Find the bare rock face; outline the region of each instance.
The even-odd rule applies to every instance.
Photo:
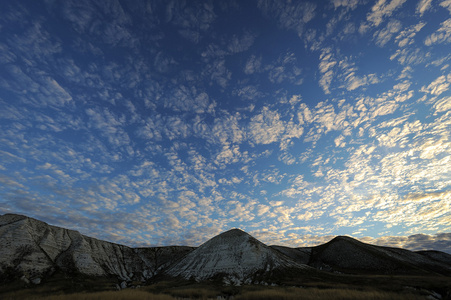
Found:
[[[0,216],[0,273],[4,273],[8,269],[23,275],[30,279],[39,278],[43,275],[48,275],[59,269],[69,273],[76,273],[94,276],[105,276],[114,275],[123,280],[144,280],[153,276],[159,271],[158,266],[167,265],[187,252],[192,251],[191,247],[181,247],[182,252],[176,247],[170,247],[171,255],[161,255],[160,253],[167,251],[166,247],[133,249],[125,246],[103,241],[85,236],[76,231],[49,225],[41,221],[19,215],[7,214]]]
[[[239,281],[244,281],[256,273],[261,273],[270,272],[274,269],[288,267],[303,269],[308,267],[294,261],[277,251],[267,246],[243,231],[236,229],[232,229],[217,236],[211,239],[187,255],[180,261],[171,267],[165,274],[176,277],[180,276],[187,279],[192,278],[199,280],[210,278],[220,275],[232,276]]]
[[[49,271],[53,265],[50,256],[52,253],[47,253],[41,249],[38,242],[45,233],[45,230],[37,223],[23,216],[13,215],[5,215],[0,217],[0,242],[2,246],[0,249],[0,256],[2,259],[0,267],[0,271],[4,271],[6,267],[13,267],[17,270],[31,277]]]

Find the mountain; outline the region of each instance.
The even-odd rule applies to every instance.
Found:
[[[122,281],[136,281],[145,282],[169,277],[200,280],[217,279],[234,284],[249,283],[276,282],[278,278],[299,278],[336,278],[334,274],[324,275],[331,272],[336,273],[359,274],[420,275],[451,276],[451,255],[437,251],[421,251],[415,252],[403,249],[370,245],[349,237],[339,236],[324,244],[314,247],[294,248],[278,246],[269,247],[240,229],[233,229],[212,238],[197,248],[181,246],[133,248],[88,237],[76,231],[49,225],[41,221],[21,215],[7,214],[0,216],[0,284],[19,278],[26,282],[39,282],[56,274],[64,274],[65,278],[81,275],[110,278]]]
[[[417,253],[427,257],[436,262],[442,264],[446,265],[451,266],[451,255],[440,251],[429,250],[426,250],[422,251],[418,251],[414,252]]]
[[[197,280],[201,280],[211,278],[219,275],[226,275],[236,282],[251,282],[255,274],[264,275],[269,275],[273,270],[288,268],[305,269],[310,268],[267,246],[240,229],[232,229],[217,236],[211,239],[188,254],[181,260],[168,269],[167,274],[174,277],[180,276],[186,279],[193,278]]]
[[[276,250],[296,261],[303,264],[308,264],[310,260],[312,249],[311,247],[307,247],[293,248],[282,246],[272,245],[271,248]]]
[[[427,252],[415,252],[403,249],[397,248],[377,246],[364,243],[350,237],[344,236],[339,236],[324,244],[311,248],[311,253],[308,265],[321,270],[349,273],[404,274],[437,274],[451,275],[451,256],[439,251]]]
[[[24,216],[12,214],[0,215],[0,274],[14,274],[19,277],[24,276],[26,281],[49,276],[58,270],[70,274],[80,274],[92,276],[115,276],[122,280],[134,280],[143,281],[153,276],[161,270],[193,249],[189,247],[176,247],[132,248],[88,237],[81,234],[79,232],[49,225],[41,221]]]

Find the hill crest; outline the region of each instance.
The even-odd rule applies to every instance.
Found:
[[[243,281],[248,280],[251,276],[257,272],[262,274],[270,272],[275,269],[286,267],[301,269],[307,269],[307,266],[299,263],[259,241],[244,231],[235,228],[220,234],[212,238],[184,257],[181,261],[172,266],[166,273],[171,276],[180,276],[186,279],[193,278],[201,280],[217,276],[223,274],[233,277],[235,281]]]

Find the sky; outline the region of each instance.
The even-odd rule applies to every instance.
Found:
[[[338,235],[349,235],[369,243],[413,249],[433,249],[451,252],[451,50],[451,0],[430,0],[228,1],[17,0],[0,2],[0,213],[19,213],[59,226],[75,230],[92,237],[134,247],[174,245],[197,246],[227,229],[238,227],[266,243],[295,247],[319,245]]]

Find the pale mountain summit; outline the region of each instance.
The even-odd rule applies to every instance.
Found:
[[[269,247],[242,230],[235,228],[218,235],[207,241],[198,248],[187,255],[180,261],[171,267],[166,273],[171,276],[180,276],[186,279],[192,278],[199,280],[227,274],[235,276],[236,279],[243,280],[258,272],[262,274],[269,273],[274,270],[284,268],[299,268],[304,269],[309,267],[305,265],[298,263],[276,250]]]

